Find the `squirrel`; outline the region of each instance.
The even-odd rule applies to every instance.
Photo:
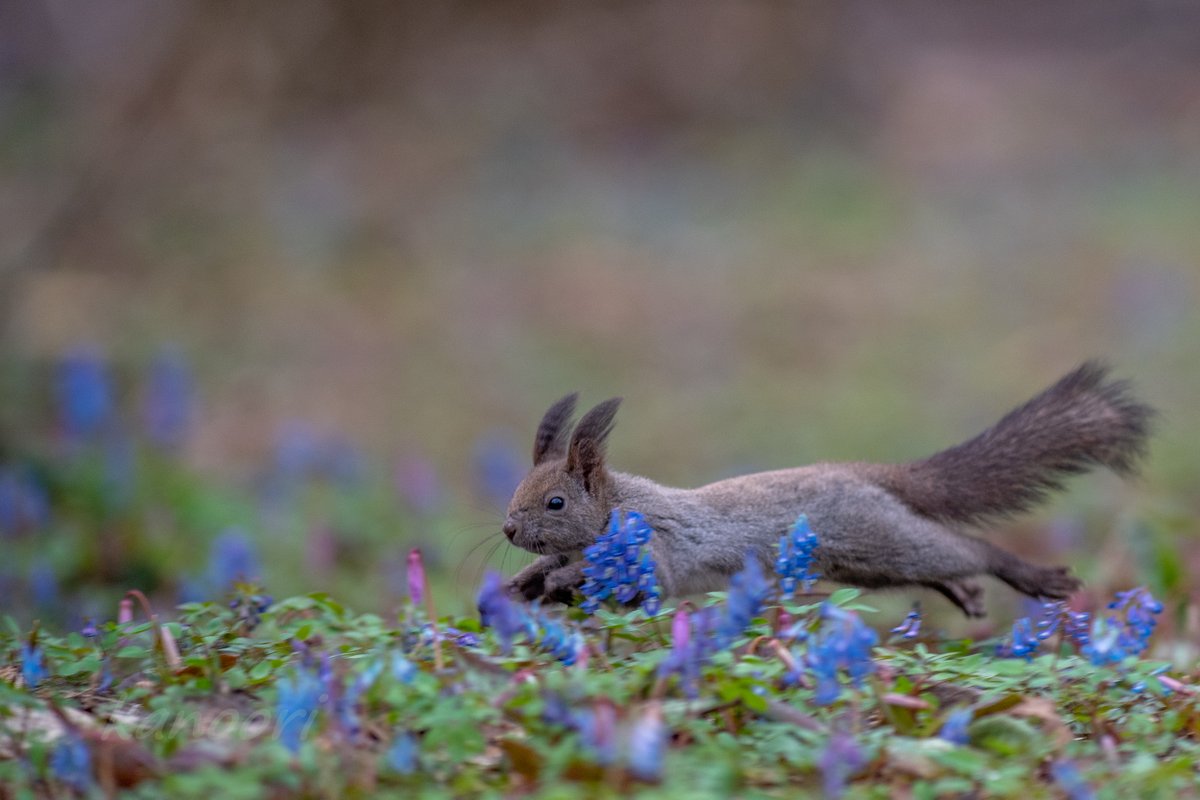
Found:
[[[828,463],[742,475],[693,489],[667,488],[647,478],[611,470],[606,463],[606,445],[621,398],[607,399],[586,413],[572,431],[571,422],[579,395],[570,393],[548,409],[535,433],[531,470],[514,492],[502,530],[512,544],[540,556],[505,584],[514,597],[570,602],[584,578],[582,552],[604,529],[614,508],[639,511],[654,532],[650,545],[663,597],[724,589],[752,551],[765,565],[773,564],[778,541],[803,513],[819,538],[813,564],[824,579],[865,588],[926,587],[942,594],[968,617],[985,616],[981,586],[972,578],[991,574],[1027,597],[1064,600],[1082,585],[1067,567],[1040,567],[962,529],[1025,512],[1061,486],[1063,478],[1102,465],[1123,476],[1134,473],[1144,453],[1154,409],[1135,399],[1127,381],[1110,380],[1107,366],[1089,360],[975,437],[929,457],[900,464],[852,462]]]

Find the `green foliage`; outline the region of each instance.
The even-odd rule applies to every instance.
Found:
[[[37,792],[68,790],[60,749],[76,738],[87,743],[95,785],[127,784],[130,797],[252,797],[267,787],[280,796],[325,797],[585,796],[706,797],[795,797],[842,791],[849,797],[914,796],[1056,797],[1063,793],[1056,764],[1075,771],[1102,796],[1195,796],[1200,709],[1187,679],[1148,659],[1097,668],[1065,645],[1030,660],[995,657],[993,643],[923,641],[875,648],[875,671],[859,689],[847,680],[836,703],[818,707],[806,659],[807,635],[819,627],[820,607],[800,597],[783,616],[770,607],[731,648],[717,652],[701,667],[699,690],[692,698],[659,670],[670,648],[668,614],[560,612],[585,632],[586,652],[570,667],[522,642],[503,654],[493,633],[471,618],[430,619],[408,605],[395,618],[353,613],[323,593],[281,599],[249,619],[237,609],[259,590],[243,585],[230,603],[189,603],[178,608],[178,619],[162,626],[179,650],[179,662],[169,661],[157,622],[106,623],[91,636],[35,634],[50,672],[33,692],[21,681],[21,650],[33,635],[8,619],[0,636],[0,777],[5,785]],[[321,682],[321,698],[293,753],[278,738],[279,680],[307,669]],[[938,735],[955,708],[971,710],[962,745]],[[645,767],[645,730],[658,719],[667,747]],[[841,590],[831,599],[846,609],[861,607],[854,590]],[[844,788],[834,778],[839,762],[846,767]]]

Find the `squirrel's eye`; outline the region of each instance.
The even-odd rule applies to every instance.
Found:
[[[565,499],[559,496],[554,496],[547,501],[547,509],[553,511],[562,510],[565,505]]]

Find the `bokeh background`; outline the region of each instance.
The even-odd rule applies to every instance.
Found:
[[[802,2],[408,3],[3,0],[0,4],[0,548],[0,607],[21,621],[112,617],[120,590],[141,587],[162,603],[217,596],[238,578],[259,578],[271,594],[325,590],[361,610],[395,606],[407,549],[423,547],[443,612],[467,610],[485,563],[511,571],[525,561],[496,535],[508,493],[524,471],[534,425],[551,401],[577,388],[588,402],[625,396],[610,454],[618,467],[684,486],[744,471],[839,459],[907,460],[969,436],[1088,356],[1106,357],[1163,413],[1143,480],[1088,477],[1043,510],[994,535],[1032,559],[1071,563],[1090,584],[1077,606],[1141,582],[1168,599],[1175,625],[1195,625],[1189,597],[1200,569],[1200,313],[1200,6],[1189,2]],[[988,588],[997,621],[973,626],[944,613],[946,630],[985,632],[1019,604],[1005,587]],[[896,593],[878,602],[901,610],[919,593]]]

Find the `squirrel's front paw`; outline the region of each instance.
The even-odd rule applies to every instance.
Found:
[[[505,589],[510,597],[527,601],[531,601],[543,596],[545,592],[546,573],[540,572],[529,575],[518,574],[506,582]]]
[[[546,575],[544,585],[544,595],[546,599],[570,605],[575,602],[576,591],[584,582],[581,563],[577,562],[553,571]]]

